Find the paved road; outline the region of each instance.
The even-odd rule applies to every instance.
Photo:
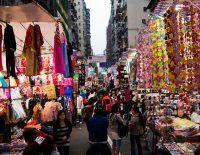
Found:
[[[85,155],[87,150],[89,146],[88,141],[88,134],[85,123],[81,125],[77,124],[73,129],[73,131],[71,137],[71,142],[70,155]],[[130,146],[129,137],[127,138],[123,138],[121,148],[121,155],[131,155],[130,150]],[[150,155],[150,153],[145,148],[143,144],[143,155]]]

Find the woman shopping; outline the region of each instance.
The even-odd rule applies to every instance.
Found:
[[[58,115],[57,120],[54,125],[53,128],[53,136],[57,147],[60,154],[61,155],[69,155],[70,139],[70,135],[72,131],[72,126],[69,120],[67,120],[66,113],[64,110],[62,110],[58,112]]]
[[[118,124],[120,123],[124,124],[124,122],[121,116],[120,115],[120,111],[119,113],[120,109],[118,105],[114,104],[111,109],[110,120],[110,132],[111,138],[113,143],[112,148],[113,155],[119,155],[121,144],[121,140],[123,140],[119,137],[118,132]]]
[[[131,155],[135,155],[136,153],[135,147],[135,143],[137,144],[138,154],[138,155],[142,155],[142,151],[141,140],[140,141],[141,136],[143,133],[143,118],[141,112],[140,112],[138,107],[137,106],[133,106],[132,110],[131,111],[132,115],[129,122],[129,130],[130,134],[131,150]]]

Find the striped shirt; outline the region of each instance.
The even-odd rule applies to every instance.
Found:
[[[70,136],[72,130],[72,126],[70,125],[66,125],[61,127],[59,126],[54,126],[54,137],[55,143],[56,143],[58,147],[63,146],[70,146],[70,140],[69,136]],[[63,137],[65,137],[66,135],[67,139],[63,139]]]

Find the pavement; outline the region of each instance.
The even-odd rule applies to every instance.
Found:
[[[88,132],[85,124],[76,124],[78,125],[74,126],[71,136],[71,142],[70,151],[70,155],[85,155],[88,148],[89,148],[88,137]],[[121,149],[120,154],[123,155],[131,155],[130,143],[130,139],[129,136],[122,139]],[[143,149],[143,155],[151,155],[151,153],[147,150],[145,146],[144,141],[142,141]],[[111,146],[112,144],[112,142],[109,137],[108,140],[108,141]]]

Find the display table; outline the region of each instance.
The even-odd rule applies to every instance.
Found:
[[[26,145],[25,141],[20,139],[15,139],[17,140],[13,140],[9,143],[1,143],[0,146],[0,154],[3,155],[22,155],[24,150],[26,146]]]
[[[150,140],[152,143],[151,150],[152,148],[152,154],[156,154],[157,150],[157,148],[156,144],[158,144],[159,139],[163,139],[161,140],[165,142],[167,141],[177,143],[186,143],[184,142],[192,143],[199,142],[199,136],[200,138],[199,129],[199,125],[190,121],[190,120],[173,117],[169,118],[160,117],[160,118],[154,120],[149,123],[149,127],[151,131],[153,134]]]
[[[164,143],[163,145],[164,149],[172,155],[194,155],[194,152],[198,149],[200,145],[197,143]]]

